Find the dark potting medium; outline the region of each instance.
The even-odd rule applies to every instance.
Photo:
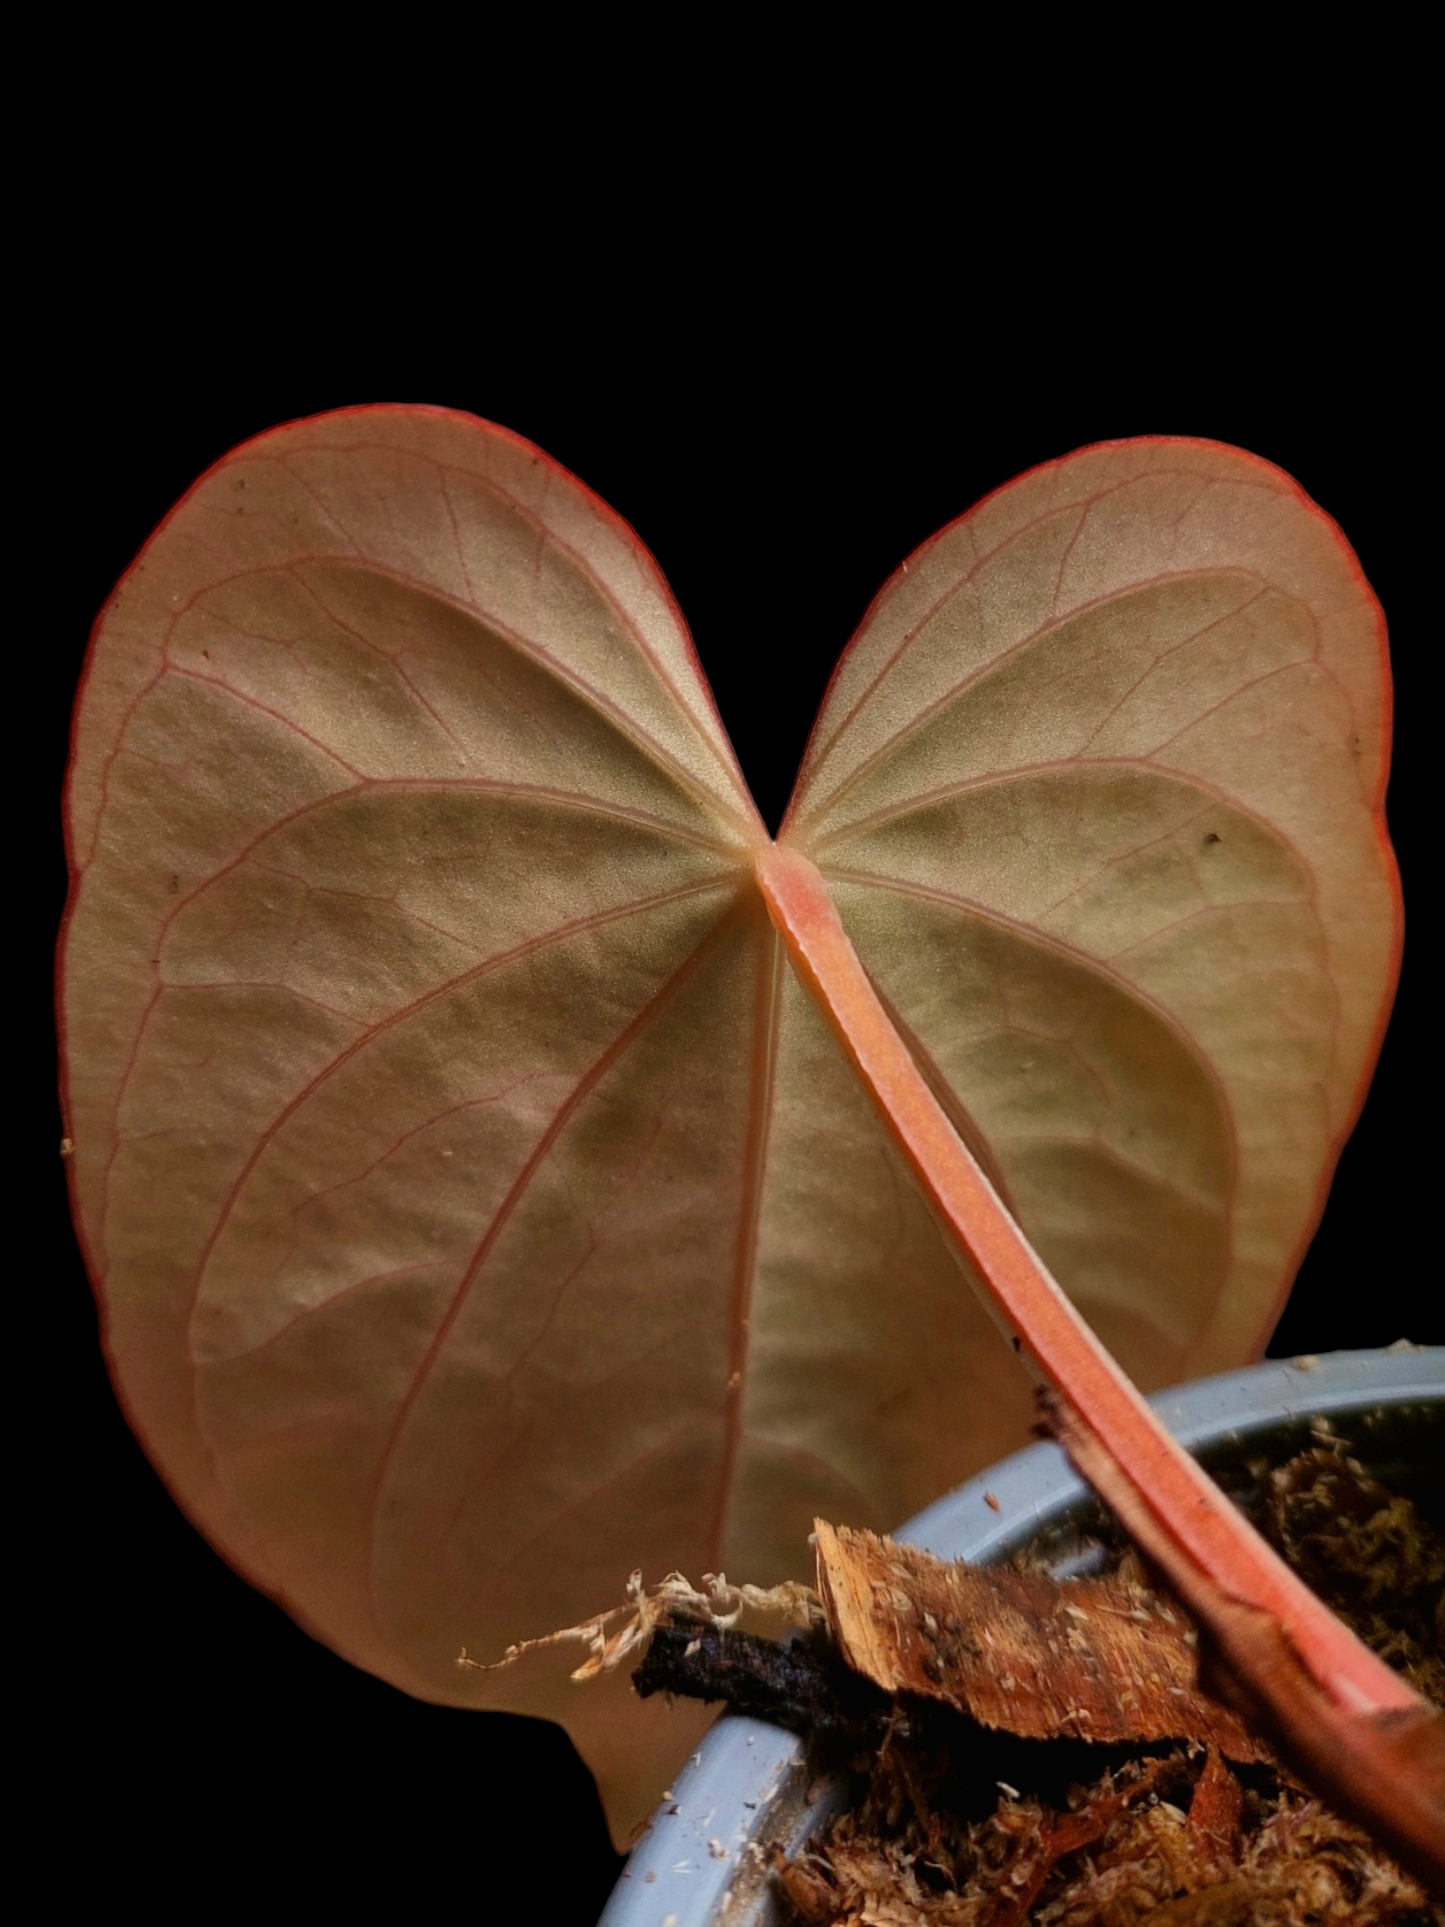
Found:
[[[841,1783],[810,1781],[800,1740],[779,1728],[745,1716],[725,1715],[709,1730],[631,1854],[598,1927],[779,1927],[781,1916],[771,1891],[761,1846],[777,1842],[795,1852],[844,1801]],[[1167,1427],[1200,1458],[1229,1493],[1246,1503],[1258,1484],[1261,1467],[1338,1434],[1373,1475],[1436,1510],[1441,1502],[1445,1454],[1421,1452],[1426,1433],[1445,1426],[1445,1347],[1342,1353],[1257,1366],[1161,1393],[1150,1401]],[[1055,1445],[1037,1445],[1013,1455],[917,1514],[892,1536],[945,1557],[997,1564],[1030,1547],[1060,1576],[1086,1571],[1100,1560],[1100,1538],[1111,1537],[1096,1501]],[[1422,1463],[1435,1489],[1420,1489]]]

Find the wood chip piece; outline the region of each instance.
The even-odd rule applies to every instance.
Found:
[[[1190,1740],[1215,1747],[1229,1759],[1251,1762],[1269,1755],[1236,1715],[1198,1689],[1194,1628],[1182,1609],[1143,1588],[1108,1579],[1055,1580],[1045,1574],[984,1569],[947,1561],[864,1531],[815,1521],[819,1592],[840,1652],[848,1665],[889,1693],[903,1692],[945,1702],[984,1725],[1034,1739],[1067,1736],[1103,1741]]]

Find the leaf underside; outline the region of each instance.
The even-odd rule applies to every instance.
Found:
[[[349,411],[275,430],[226,457],[171,513],[103,611],[87,662],[68,789],[74,885],[63,949],[62,1016],[75,1206],[127,1412],[181,1504],[232,1561],[339,1651],[415,1695],[560,1717],[596,1771],[620,1831],[647,1810],[695,1733],[694,1716],[574,1688],[541,1660],[490,1676],[454,1664],[595,1611],[629,1568],[727,1571],[764,1585],[803,1572],[815,1514],[884,1529],[1026,1437],[1030,1394],[829,1029],[782,955],[752,879],[761,828],[666,584],[630,529],[532,446],[468,416],[400,407]],[[1145,1388],[1245,1361],[1267,1337],[1365,1089],[1395,978],[1399,900],[1381,816],[1389,707],[1379,612],[1338,532],[1278,470],[1216,444],[1158,440],[1099,446],[1027,474],[925,544],[880,594],[832,679],[781,835],[824,872],[856,949],[934,1089],[1061,1283]]]

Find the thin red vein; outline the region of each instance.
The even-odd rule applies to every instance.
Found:
[[[455,519],[444,478],[454,474],[507,508],[531,526],[559,556],[564,557],[591,585],[667,689],[692,730],[727,778],[728,785],[745,809],[751,800],[735,763],[686,702],[676,684],[617,597],[579,550],[563,540],[556,530],[501,483],[475,470],[414,449],[405,452],[433,469],[442,484],[441,491],[458,541]],[[655,562],[637,536],[610,506],[543,452],[512,433],[488,423],[490,431],[530,457],[541,459],[548,486],[560,476],[580,495],[611,535],[622,540],[636,561],[643,561],[652,587],[670,607],[684,637],[687,633]],[[380,452],[393,457],[398,450],[389,443],[325,443],[328,452]],[[463,563],[460,571],[470,586],[470,569]],[[290,469],[290,458],[282,457],[282,465]]]
[[[1131,598],[1150,588],[1197,580],[1212,581],[1235,576],[1261,585],[1228,613],[1232,617],[1269,588],[1254,572],[1236,568],[1183,571],[1130,582],[1089,602],[1082,602],[1064,614],[1028,633],[954,683],[889,736],[813,806],[800,816],[800,825],[836,808],[842,799],[880,763],[933,721],[939,713],[960,701],[1046,639],[1097,610]],[[1193,643],[1226,618],[1221,617],[1181,638],[1167,653]],[[1163,655],[1151,657],[1151,667],[1157,666]]]
[[[1351,725],[1353,729],[1353,708],[1337,677],[1314,654],[1309,658],[1300,658],[1276,665],[1236,685],[1214,702],[1199,710],[1169,736],[1161,738],[1149,752],[1151,758],[1172,748],[1187,738],[1206,721],[1214,718],[1243,696],[1280,677],[1295,674],[1308,665],[1335,688],[1351,713]]]
[[[167,676],[216,689],[242,707],[267,717],[343,770],[358,782],[365,780],[365,772],[342,756],[334,749],[303,727],[292,717],[266,703],[222,677],[179,664],[169,663],[165,672]],[[138,755],[133,749],[128,754]]]
[[[284,453],[263,452],[260,444],[288,432],[288,426],[266,433],[224,457],[202,478],[202,482],[229,468],[233,460],[237,466],[271,468],[281,471],[288,482],[301,490],[321,516],[349,546],[353,554],[362,554],[361,548],[354,534],[309,480]],[[201,496],[196,505],[227,521],[236,513],[234,504],[228,502],[214,505]],[[268,508],[250,509],[243,511],[248,519],[261,518],[279,527],[285,526],[279,510]],[[220,547],[224,554],[226,545],[224,540]]]
[[[877,688],[940,610],[972,583],[979,572],[1007,550],[1015,542],[1044,525],[1074,515],[1081,521],[1088,512],[1112,495],[1137,485],[1143,477],[1135,474],[1068,504],[1052,505],[1029,520],[1011,528],[995,547],[977,555],[969,568],[954,577],[946,588],[903,636],[868,683],[841,715],[829,736],[805,754],[804,769],[810,788],[813,770],[820,767],[871,700]],[[962,525],[972,524],[983,508],[1003,492],[997,489],[920,545],[901,567],[898,576],[911,571],[928,552]],[[855,640],[867,633],[873,615],[888,595],[896,575],[875,599],[856,633]],[[1149,479],[1183,475],[1209,486],[1212,479],[1187,469],[1149,470]],[[1042,466],[1057,471],[1070,457]]]
[[[982,792],[1040,777],[1075,776],[1082,778],[1098,771],[1116,769],[1175,783],[1258,828],[1288,853],[1300,870],[1312,906],[1317,900],[1317,882],[1307,858],[1284,827],[1199,773],[1154,762],[1152,758],[1094,757],[1082,762],[1070,756],[1056,761],[1019,766],[1003,771],[991,771],[917,795],[850,822],[808,844],[815,861],[828,848],[860,837],[888,824],[971,793]],[[1131,856],[1174,833],[1166,831],[1163,836],[1120,851],[1120,858]]]
[[[1087,1153],[1213,1216],[1227,1209],[1227,1201],[1199,1185],[1167,1174],[1120,1149],[1091,1127],[1074,1136],[1055,1131],[1026,1132],[1021,1130],[994,1133],[993,1146],[996,1151],[1006,1145],[1031,1151],[1054,1150]]]
[[[681,1425],[661,1442],[591,1486],[531,1536],[508,1550],[506,1557],[488,1571],[493,1581],[543,1540],[554,1539],[566,1546],[565,1531],[568,1520],[586,1511],[594,1510],[610,1491],[644,1467],[675,1454],[681,1444],[697,1435],[709,1421],[703,1416]],[[788,1443],[776,1442],[763,1437],[757,1442],[770,1453],[793,1464],[819,1469],[837,1493],[850,1489],[856,1496],[854,1516],[875,1517],[877,1510],[873,1497],[818,1452]],[[672,1548],[665,1555],[671,1560],[675,1559]]]
[[[576,919],[542,933],[438,985],[374,1025],[366,1027],[288,1101],[264,1129],[231,1186],[198,1257],[193,1276],[190,1303],[194,1309],[209,1258],[224,1229],[249,1176],[285,1124],[358,1054],[429,1006],[492,973],[587,930],[599,928],[724,886],[712,879]]]
[[[484,1466],[480,1467],[450,1509],[441,1538],[445,1544],[454,1540],[469,1509],[478,1503],[504,1473],[509,1463],[526,1450],[541,1429],[555,1426],[559,1414],[554,1406],[519,1424]],[[696,1323],[666,1332],[657,1342],[627,1356],[602,1375],[591,1379],[578,1390],[581,1397],[591,1398],[682,1345],[705,1342]],[[537,1348],[541,1333],[512,1364],[499,1384],[499,1395],[504,1401],[503,1412],[511,1406],[513,1377]],[[651,1453],[624,1466],[612,1479],[624,1477],[649,1458]],[[704,1414],[688,1418],[686,1431],[697,1431],[708,1422]],[[508,1556],[509,1560],[535,1540],[530,1539]],[[557,1295],[558,1299],[571,1285],[570,1275]],[[554,1529],[554,1520],[533,1538]]]
[[[336,629],[388,665],[421,709],[432,718],[437,727],[460,755],[465,756],[465,747],[442,715],[419,687],[401,660],[401,651],[393,652],[338,615],[305,578],[304,573],[298,564],[288,565],[285,572],[296,580],[302,592]],[[275,642],[275,646],[291,649],[294,645]],[[244,636],[247,632],[237,628],[235,632]]]
[[[185,893],[178,895],[158,926],[162,939],[176,917],[209,889],[247,862],[269,841],[324,810],[343,807],[360,796],[415,793],[426,794],[476,793],[525,802],[538,801],[576,812],[628,823],[657,836],[723,856],[737,856],[730,845],[642,811],[553,787],[478,777],[425,777],[389,779],[363,776],[347,787],[310,798],[291,811],[267,823],[228,860]]]
[[[343,806],[358,795],[410,791],[426,792],[474,791],[527,801],[537,799],[580,812],[623,821],[679,842],[723,855],[734,855],[729,846],[641,812],[596,801],[577,793],[477,778],[363,779],[345,789],[312,799],[265,826],[224,865],[185,893],[177,895],[159,924],[152,967],[157,987],[138,1016],[130,1059],[121,1072],[110,1111],[114,1139],[101,1180],[107,1195],[113,1162],[121,1147],[121,1134],[116,1122],[137,1065],[140,1043],[152,1017],[161,989],[172,988],[160,974],[159,957],[171,924],[185,909],[227,876],[255,858],[255,852],[274,836],[322,810]],[[424,1001],[466,981],[465,977],[450,979],[420,1001]],[[527,946],[477,967],[483,971],[525,952]],[[727,879],[710,879],[677,893],[722,886]],[[421,1006],[413,1002],[385,1022],[399,1021]],[[586,923],[558,926],[557,941]],[[630,907],[640,910],[671,899],[666,895]],[[602,914],[606,918],[629,914],[629,907]],[[104,1198],[100,1207],[100,1224],[104,1226],[108,1205]],[[454,942],[464,941],[451,932],[440,932]],[[540,943],[553,940],[549,935],[532,941]],[[351,1048],[367,1041],[363,1036]]]
[[[213,592],[254,575],[295,575],[305,563],[344,563],[361,575],[374,575],[441,604],[496,637],[546,671],[626,741],[649,758],[686,793],[731,816],[751,838],[756,826],[748,822],[745,810],[731,798],[705,786],[659,742],[647,728],[576,671],[568,667],[542,643],[515,630],[486,609],[452,595],[434,583],[409,575],[392,564],[382,565],[366,558],[303,555],[209,581],[174,612],[170,628]],[[166,667],[173,673],[193,675],[199,681],[213,680],[174,661],[169,633],[162,649]],[[681,706],[699,737],[707,739],[688,710]],[[663,685],[676,694],[670,680]],[[396,663],[384,649],[383,656]]]
[[[438,474],[457,473],[510,504],[521,519],[531,521],[555,552],[565,557],[591,582],[662,683],[672,694],[692,729],[726,777],[729,786],[741,802],[745,819],[753,801],[714,711],[721,742],[693,711],[672,677],[616,595],[579,551],[563,540],[554,528],[501,486],[472,471],[436,461]],[[687,626],[651,553],[621,516],[577,478],[572,476],[543,452],[508,434],[508,439],[541,457],[545,493],[561,478],[581,494],[612,535],[621,539],[635,565],[640,565],[650,587],[668,607],[685,642],[692,642]]]
[[[1084,755],[1102,732],[1116,719],[1120,712],[1163,663],[1167,662],[1183,649],[1190,647],[1226,623],[1232,621],[1271,591],[1262,583],[1255,594],[1202,628],[1185,636],[1153,656],[1130,685],[1107,710],[1076,753]],[[1316,635],[1316,652],[1318,648],[1318,625],[1311,610],[1292,597],[1298,607],[1305,607]]]
[[[1097,956],[1061,938],[956,893],[902,879],[829,866],[823,873],[830,881],[876,889],[935,904],[1018,936],[1037,948],[1064,958],[1114,987],[1134,1003],[1144,1008],[1171,1034],[1194,1061],[1214,1092],[1229,1143],[1231,1178],[1225,1201],[1232,1212],[1238,1180],[1239,1149],[1230,1095],[1216,1069],[1178,1017],[1137,984]]]
[[[450,478],[456,471],[441,464],[432,462],[438,478],[440,496],[445,509],[451,534],[456,567],[472,599],[476,600],[476,587],[451,491]],[[519,516],[524,513],[517,504]]]
[[[504,1557],[487,1570],[494,1587],[499,1576],[518,1563],[538,1542],[559,1537],[566,1548],[565,1528],[569,1520],[580,1514],[595,1510],[608,1493],[649,1465],[673,1456],[683,1442],[703,1430],[708,1421],[703,1415],[684,1422],[664,1438],[590,1486],[525,1539],[510,1547]],[[373,1610],[380,1613],[373,1584]],[[583,1605],[589,1609],[594,1602],[588,1598]],[[620,1559],[627,1555],[624,1547],[619,1550]]]
[[[97,782],[98,801],[89,826],[86,852],[83,858],[72,847],[68,852],[71,860],[72,884],[67,903],[73,902],[77,879],[95,860],[111,805],[110,786],[113,768],[128,753],[125,741],[133,716],[142,703],[162,682],[171,669],[163,645],[158,652],[158,667],[132,694],[124,706],[112,748],[101,758]],[[99,639],[99,622],[87,650],[71,724],[71,750],[68,762],[65,788],[66,804],[65,820],[68,841],[74,833],[74,776],[80,754],[78,744],[81,727],[81,709],[84,702],[93,652]]]
[[[478,1242],[450,1302],[399,1406],[377,1465],[369,1511],[370,1524],[375,1527],[386,1477],[408,1420],[492,1251],[568,1124],[586,1100],[695,975],[719,940],[725,923],[721,918],[659,987],[653,996],[581,1075],[540,1136]],[[380,1624],[384,1616],[375,1592],[375,1570],[372,1574],[373,1608]]]

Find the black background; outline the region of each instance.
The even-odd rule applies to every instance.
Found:
[[[1070,331],[1019,353],[962,325],[928,334],[774,315],[765,299],[709,315],[656,299],[599,335],[585,297],[555,306],[542,340],[526,313],[451,322],[445,343],[402,349],[337,305],[241,304],[215,326],[199,327],[184,282],[153,308],[154,333],[137,357],[115,347],[105,300],[96,302],[93,342],[44,416],[44,507],[62,530],[35,653],[47,765],[35,822],[49,846],[47,946],[65,888],[55,812],[70,695],[93,614],[164,510],[219,453],[278,421],[361,400],[430,400],[474,411],[532,438],[632,522],[670,579],[764,812],[775,823],[828,669],[877,587],[911,548],[985,492],[1032,464],[1094,440],[1155,431],[1234,441],[1284,466],[1336,518],[1354,545],[1392,620],[1400,711],[1391,816],[1408,894],[1426,862],[1418,805],[1431,752],[1423,558],[1406,533],[1402,409],[1376,336],[1309,350],[1310,316],[1218,310],[1212,332],[1181,334],[1172,315],[1117,318],[1142,329],[1139,355],[1089,356]],[[418,1904],[442,1876],[488,1914],[489,1852],[516,1852],[547,1886],[539,1920],[592,1921],[615,1869],[590,1784],[555,1728],[422,1706],[337,1660],[231,1574],[175,1509],[117,1414],[97,1349],[94,1310],[68,1229],[46,1048],[36,1016],[38,1192],[51,1235],[32,1280],[43,1323],[39,1456],[47,1499],[35,1543],[44,1605],[26,1651],[62,1709],[69,1776],[79,1776],[88,1845],[164,1913],[220,1874],[238,1912],[245,1903]],[[1272,1351],[1279,1354],[1445,1336],[1414,1298],[1423,1203],[1412,1110],[1422,1097],[1423,992],[1410,959],[1373,1092]]]

